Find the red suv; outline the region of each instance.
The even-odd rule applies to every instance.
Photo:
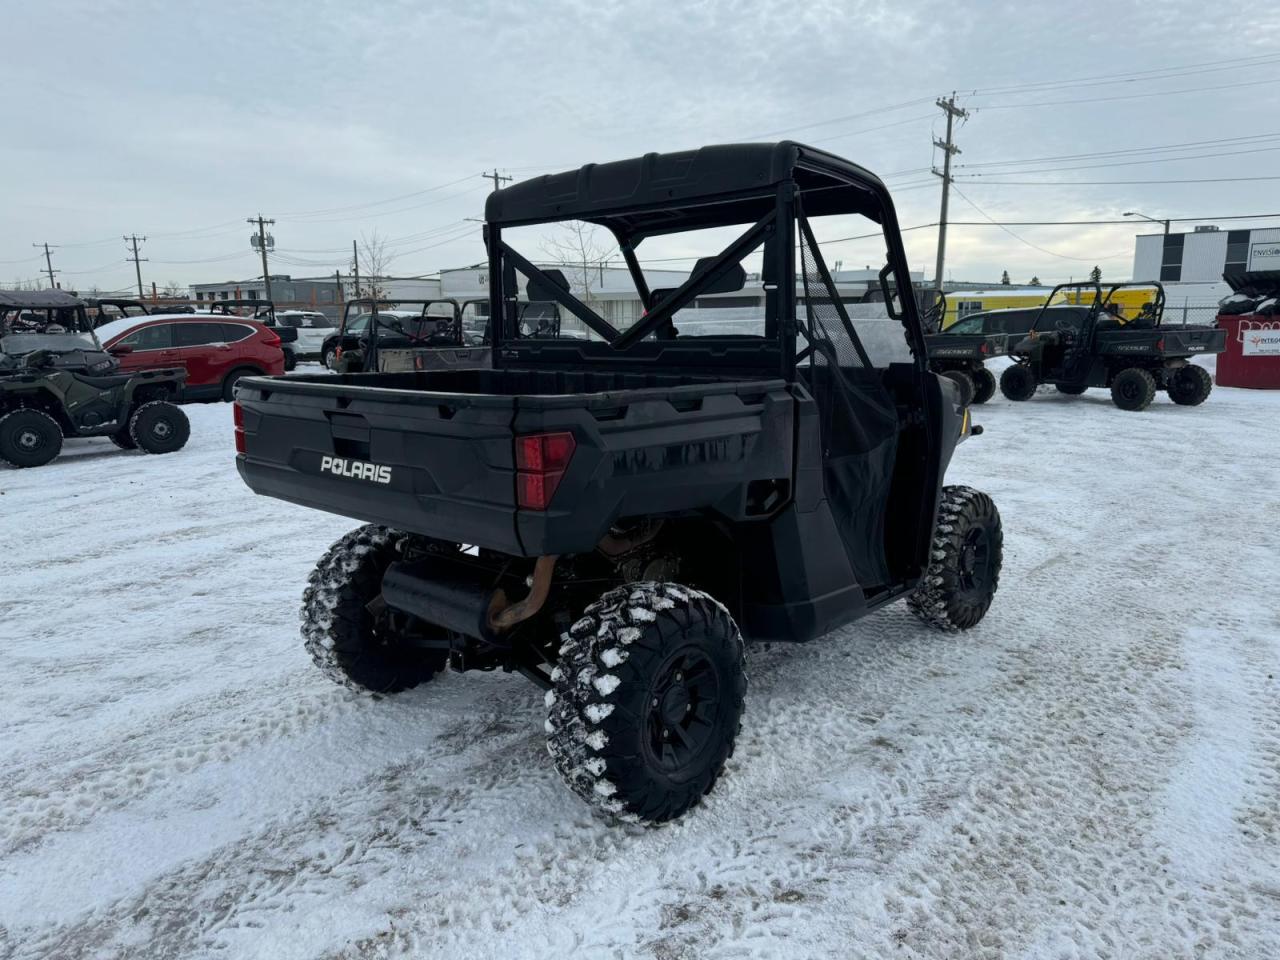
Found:
[[[95,330],[104,347],[118,358],[122,372],[158,368],[185,367],[187,374],[181,400],[217,399],[233,400],[234,383],[242,376],[283,374],[285,361],[280,336],[257,321],[235,318],[204,318],[187,314],[125,318],[110,322]]]

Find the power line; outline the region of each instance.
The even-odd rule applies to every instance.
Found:
[[[1163,157],[1141,160],[1118,161],[1094,164],[1081,164],[1061,167],[1039,168],[1031,170],[996,170],[965,175],[971,177],[977,177],[1015,175],[1028,172],[1038,173],[1063,172],[1076,170],[1109,168],[1126,166],[1159,164],[1180,161],[1240,156],[1265,152],[1274,152],[1280,150],[1280,145],[1253,149],[1183,156]]]
[[[969,95],[988,95],[1010,93],[1026,90],[1035,90],[1149,81],[1171,79],[1206,73],[1238,70],[1249,67],[1266,65],[1280,60],[1280,55],[1272,53],[1248,58],[1213,61],[1158,68],[1067,80],[1039,81],[999,87],[973,88]]]
[[[977,111],[1089,103],[1095,103],[1144,98],[1170,96],[1191,93],[1198,93],[1245,87],[1256,87],[1260,85],[1280,81],[1280,77],[1274,77],[1219,85],[1156,91],[1103,97],[1018,103],[973,105],[970,109]]]
[[[972,176],[957,177],[971,184],[982,186],[1008,185],[1029,186],[1069,186],[1092,185],[1124,185],[1210,183],[1255,182],[1280,180],[1280,176],[1239,177],[1178,179],[1113,180],[1105,181],[991,181],[985,180],[979,181]]]
[[[1280,137],[1280,132],[1178,143],[1154,146],[1127,148],[1114,150],[1013,160],[961,164],[957,166],[964,168],[1004,166],[1091,159],[1168,151],[1221,145],[1229,143],[1248,143],[1260,141],[1269,141]]]
[[[955,192],[968,204],[991,223],[1021,243],[1040,252],[1060,259],[1083,262],[1098,261],[1104,261],[1128,256],[1128,252],[1110,256],[1095,256],[1083,258],[1064,255],[1032,243],[989,216],[985,211],[972,201],[957,187]]]

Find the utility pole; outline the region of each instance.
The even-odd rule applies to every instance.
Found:
[[[56,284],[53,276],[60,271],[55,271],[52,267],[51,262],[50,247],[47,242],[42,244],[33,242],[32,246],[38,248],[43,247],[47,268],[44,272],[48,275],[51,289],[56,289]]]
[[[353,267],[354,289],[354,299],[358,299],[360,295],[360,280],[357,241],[353,239]]]
[[[961,153],[960,148],[953,143],[953,124],[956,117],[967,118],[969,112],[956,106],[956,96],[954,92],[948,99],[939,98],[935,104],[946,113],[946,138],[944,142],[935,138],[933,144],[944,151],[943,170],[939,171],[936,167],[931,171],[942,178],[942,190],[935,276],[935,286],[938,293],[943,291],[944,266],[949,195],[949,188],[952,182],[951,171],[951,160],[953,155]]]
[[[271,301],[272,295],[267,253],[267,239],[264,227],[269,224],[274,225],[274,219],[264,219],[260,213],[257,218],[248,218],[247,222],[258,226],[258,246],[261,254],[262,266],[266,300]]]
[[[496,192],[500,187],[501,182],[508,182],[514,179],[510,176],[500,175],[496,167],[491,173],[485,173],[481,175],[488,179],[492,179],[494,183],[494,191]]]
[[[144,297],[142,281],[140,271],[140,262],[148,258],[139,258],[138,245],[139,240],[145,241],[147,239],[146,235],[140,238],[136,235],[122,237],[126,243],[131,243],[133,256],[125,259],[134,261],[137,282],[138,294],[140,301]]]

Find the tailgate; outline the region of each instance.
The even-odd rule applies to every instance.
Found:
[[[310,507],[436,537],[516,553],[514,514],[515,502],[512,437],[513,402],[510,397],[465,395],[322,383],[323,378],[246,378],[237,385],[243,420],[245,451],[237,462],[243,479],[255,492]]]
[[[1225,351],[1227,331],[1216,327],[1162,327],[1160,331],[1162,336],[1162,353],[1166,356],[1188,356],[1198,354],[1217,354]]]

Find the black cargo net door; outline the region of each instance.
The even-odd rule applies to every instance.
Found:
[[[885,520],[897,447],[898,424],[895,406],[882,381],[882,373],[872,365],[832,281],[808,221],[799,216],[803,312],[800,318],[801,339],[797,344],[797,375],[805,382],[818,405],[824,454],[824,484],[830,508],[837,524],[852,568],[865,589],[891,582],[884,548]]]

